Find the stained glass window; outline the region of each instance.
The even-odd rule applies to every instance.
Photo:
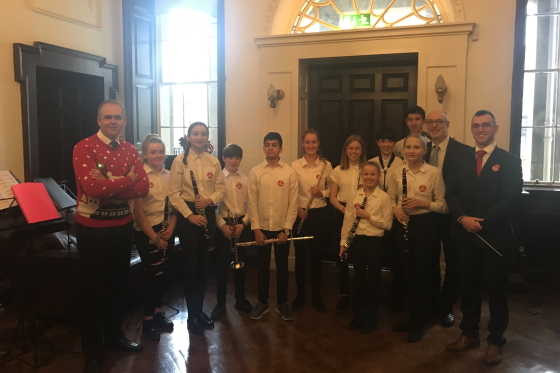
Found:
[[[420,25],[441,23],[442,19],[435,0],[305,0],[297,16],[291,33],[305,33],[367,28],[378,28],[400,26]]]

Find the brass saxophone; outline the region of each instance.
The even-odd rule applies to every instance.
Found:
[[[348,258],[348,251],[355,237],[357,228],[360,220],[361,218],[357,216],[355,218],[348,236],[347,241],[344,245],[344,251],[341,258],[342,261],[346,261]],[[364,197],[364,198],[361,205],[360,204],[360,209],[364,209],[367,201],[367,197]]]
[[[325,158],[324,163],[324,165],[320,174],[319,178],[315,187],[318,188],[319,185],[327,165],[327,162]],[[299,222],[296,232],[298,235],[300,232],[303,224],[305,220],[306,219],[301,219]],[[312,193],[309,199],[307,206],[304,210],[308,212],[314,197]]]
[[[192,183],[194,194],[195,199],[200,199],[201,197],[199,193],[197,183],[194,174],[192,170],[190,170],[191,181]],[[206,217],[204,208],[194,208],[196,209],[196,213],[201,216]],[[205,237],[208,241],[209,240],[209,236],[208,225],[204,226],[205,232]],[[211,242],[208,251],[214,250],[213,249]]]

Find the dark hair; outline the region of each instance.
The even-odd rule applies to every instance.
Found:
[[[406,113],[408,118],[408,115],[413,114],[418,114],[423,118],[421,119],[425,119],[426,115],[425,110],[419,106],[413,106],[409,108],[408,108]]]
[[[486,110],[479,110],[474,114],[473,118],[482,116],[487,115],[491,116],[492,120],[493,120],[493,124],[496,125],[496,121],[495,117],[490,111]],[[471,120],[472,122],[472,119]]]
[[[232,143],[230,144],[223,148],[222,155],[224,158],[236,157],[243,158],[243,151],[242,149],[239,145]]]
[[[184,147],[184,152],[183,161],[184,165],[187,165],[187,158],[191,147],[191,143],[187,138],[186,140],[186,144]],[[193,128],[200,125],[204,126],[208,132],[208,126],[205,124],[201,122],[195,122],[191,124],[188,126],[187,137],[191,134]]]
[[[280,134],[276,132],[270,132],[264,137],[263,141],[263,145],[266,141],[277,140],[278,142],[280,147],[282,147],[283,143],[282,138]]]
[[[304,140],[306,135],[308,134],[312,134],[316,135],[317,139],[319,142],[321,141],[319,132],[316,130],[312,128],[309,128],[305,130],[302,135],[302,143]],[[318,147],[317,152],[319,159],[322,159],[323,157],[320,147],[319,149]]]
[[[113,99],[109,99],[102,102],[98,107],[97,113],[97,117],[100,118],[101,116],[101,109],[107,104],[114,104],[120,106],[122,110],[123,116],[125,119],[126,117],[126,112],[124,106],[117,100]]]
[[[377,133],[377,140],[389,140],[395,142],[397,142],[397,136],[395,132],[392,128],[388,127],[382,127]]]
[[[158,135],[154,134],[148,134],[143,141],[141,145],[142,157],[142,161],[145,165],[147,163],[147,159],[143,156],[147,154],[149,145],[151,143],[158,143],[163,145],[165,151],[165,145],[161,138]]]
[[[368,161],[364,163],[361,168],[361,169],[363,173],[363,168],[367,166],[373,166],[378,170],[378,174],[382,173],[381,172],[381,169],[379,164],[373,161]]]
[[[359,142],[362,148],[362,152],[359,161],[360,168],[366,161],[366,154],[365,156],[366,151],[365,144],[362,138],[358,135],[350,135],[346,140],[343,146],[342,150],[340,166],[342,170],[349,169],[350,165],[349,160],[347,154],[347,148],[351,143],[355,141]]]

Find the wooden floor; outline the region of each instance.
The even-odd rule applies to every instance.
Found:
[[[445,351],[446,344],[459,336],[460,331],[457,326],[445,329],[434,319],[425,340],[414,344],[406,342],[406,335],[392,332],[390,326],[403,319],[404,314],[391,314],[386,306],[380,308],[379,325],[371,335],[348,330],[347,325],[351,317],[350,311],[341,316],[333,311],[338,297],[334,265],[324,264],[324,298],[328,311],[322,314],[315,312],[308,302],[304,310],[295,313],[295,321],[285,322],[273,311],[257,322],[233,309],[233,290],[231,284],[228,293],[228,312],[212,329],[200,337],[187,333],[185,304],[179,287],[170,288],[166,295],[166,301],[182,311],[174,318],[175,332],[163,335],[159,343],[142,340],[140,334],[142,314],[132,309],[125,322],[127,337],[144,344],[145,352],[135,354],[107,351],[103,372],[120,373],[239,372],[447,372],[468,372],[547,373],[560,372],[560,295],[558,291],[559,275],[540,275],[510,276],[510,325],[506,334],[509,342],[504,349],[504,362],[497,367],[489,368],[482,361],[486,344],[467,353],[452,353]],[[48,373],[80,373],[85,359],[79,354],[59,353],[36,371]],[[79,334],[71,332],[71,328],[53,326],[45,332],[48,337],[60,329],[58,338],[48,338],[60,348],[79,351]],[[7,347],[9,337],[17,321],[17,313],[9,308],[0,315],[0,346]],[[35,371],[18,360],[13,360],[0,367],[0,372],[20,373]],[[247,277],[249,299],[254,303],[256,299],[256,270],[248,268]],[[215,285],[211,281],[206,297],[206,312],[210,312],[215,303]],[[484,303],[481,337],[486,338],[485,326],[488,319],[488,307]],[[390,274],[383,272],[384,300],[390,283]],[[290,301],[294,297],[295,277],[290,273]],[[272,310],[275,305],[273,289],[270,305]],[[460,312],[456,309],[456,316],[460,321]]]

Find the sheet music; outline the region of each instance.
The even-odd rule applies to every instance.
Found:
[[[19,182],[10,171],[0,171],[0,211],[8,208],[11,206],[15,206],[18,204],[12,200],[14,197],[12,192],[10,186],[19,184]]]

